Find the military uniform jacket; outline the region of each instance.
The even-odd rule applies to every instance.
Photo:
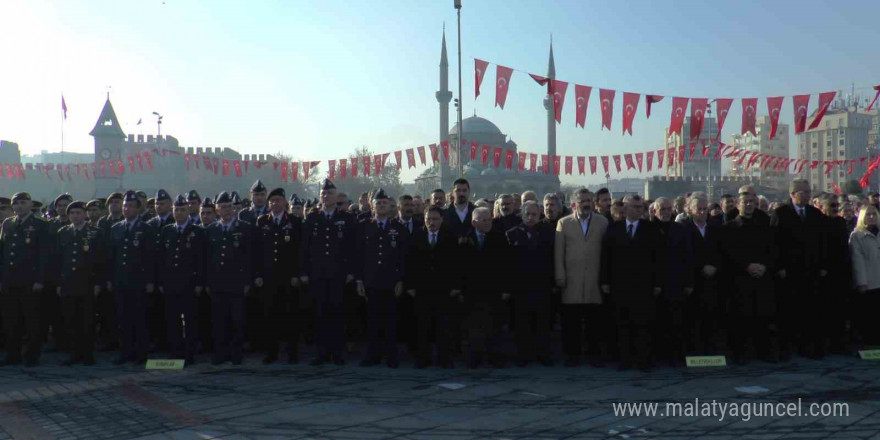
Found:
[[[188,222],[181,233],[179,232],[177,224],[173,223],[162,228],[159,235],[159,270],[160,276],[157,278],[167,294],[171,290],[192,291],[195,286],[205,286],[206,257],[205,253],[206,245],[206,231],[201,227]]]
[[[335,210],[329,219],[324,212],[313,212],[308,215],[304,224],[300,252],[300,274],[314,278],[328,278],[344,277],[349,274],[355,275],[355,258],[357,226],[357,221],[353,215]]]
[[[144,290],[146,284],[155,282],[156,253],[155,248],[157,231],[153,226],[137,218],[137,221],[129,228],[125,220],[112,225],[107,255],[108,259],[107,268],[112,268],[112,279],[114,289]]]
[[[0,264],[3,268],[0,272],[0,281],[4,286],[21,287],[30,287],[36,282],[44,282],[49,264],[49,254],[51,250],[50,237],[47,223],[31,214],[22,220],[17,216],[6,219],[0,228]]]
[[[93,295],[94,285],[102,285],[105,279],[104,273],[104,265],[106,264],[104,236],[100,230],[89,225],[84,225],[78,232],[72,224],[63,227],[57,232],[57,252],[59,265],[58,280],[58,285],[61,289],[61,296],[67,297],[76,296]]]
[[[299,249],[302,231],[302,224],[301,220],[284,212],[277,224],[272,214],[261,215],[257,220],[257,226],[260,244],[257,257],[259,263],[255,268],[255,277],[262,277],[266,285],[289,285],[291,278],[299,276]]]
[[[238,215],[238,220],[246,222],[252,225],[256,225],[258,218],[264,215],[268,215],[270,212],[267,205],[259,209],[253,207],[240,211]]]
[[[388,290],[392,289],[397,282],[403,280],[405,272],[406,258],[410,241],[410,235],[406,227],[395,219],[386,219],[384,228],[380,228],[380,224],[377,219],[361,222],[358,238],[358,245],[357,254],[359,259],[356,265],[356,278],[362,281],[367,289]]]
[[[253,232],[253,226],[234,218],[228,230],[224,230],[223,224],[219,221],[213,223],[206,228],[208,242],[207,246],[208,264],[206,285],[213,292],[244,293],[244,287],[249,285],[253,282],[254,249],[255,243]]]
[[[110,215],[103,217],[99,220],[97,228],[101,230],[104,235],[105,239],[109,239],[110,235],[110,231],[113,225],[125,219],[121,217],[115,220]]]

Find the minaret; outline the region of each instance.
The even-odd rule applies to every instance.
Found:
[[[444,24],[443,32],[441,54],[441,58],[439,68],[439,73],[440,85],[439,89],[435,94],[437,100],[439,104],[439,120],[440,142],[449,141],[449,109],[448,105],[452,97],[452,93],[448,87],[448,72],[449,68],[448,64],[446,43],[445,36],[445,26]],[[441,186],[443,183],[443,166],[439,166],[439,173],[441,181]]]
[[[551,162],[556,154],[556,125],[553,101],[553,97],[548,94],[544,99],[544,106],[547,111],[547,151]],[[550,80],[555,79],[555,66],[552,43],[552,37],[551,40],[547,76]]]

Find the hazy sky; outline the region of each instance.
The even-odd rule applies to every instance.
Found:
[[[243,153],[271,153],[283,150],[302,160],[339,159],[363,144],[380,153],[437,142],[438,114],[436,97],[442,25],[447,24],[451,87],[457,95],[455,13],[452,1],[194,1],[190,0],[80,1],[11,0],[0,2],[0,73],[0,139],[17,141],[25,154],[60,149],[61,126],[60,97],[63,91],[69,110],[65,128],[65,150],[91,152],[94,144],[88,133],[96,121],[110,85],[111,99],[126,133],[155,134],[154,110],[164,115],[163,133],[176,136],[183,146],[232,147]],[[525,151],[546,151],[543,90],[521,72],[514,73],[505,110],[494,109],[494,64],[486,76],[482,96],[473,100],[473,57],[477,57],[525,71],[546,74],[549,40],[552,32],[558,79],[622,91],[711,98],[786,95],[782,122],[791,122],[791,95],[841,89],[864,88],[880,82],[880,1],[864,0],[846,2],[806,1],[635,1],[615,2],[583,1],[463,0],[462,37],[463,90],[466,117],[475,113],[493,121]],[[644,151],[660,148],[669,118],[670,98],[656,105],[647,121],[642,100],[632,136],[622,136],[619,91],[612,132],[601,131],[597,89],[593,91],[586,129],[575,128],[572,86],[558,131],[558,152],[563,155],[596,155]],[[740,127],[740,101],[735,102],[723,133],[726,141]],[[763,98],[759,110],[767,112]]]

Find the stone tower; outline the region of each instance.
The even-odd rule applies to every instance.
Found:
[[[95,147],[95,161],[105,161],[111,159],[120,159],[122,155],[122,145],[125,135],[121,128],[108,95],[107,99],[96,124],[89,134],[94,137]],[[96,197],[105,197],[109,194],[122,188],[122,178],[118,174],[110,177],[108,172],[107,176],[95,175],[95,181]]]

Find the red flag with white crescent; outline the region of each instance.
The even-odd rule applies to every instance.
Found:
[[[512,168],[514,157],[514,151],[510,149],[506,149],[505,152],[505,168],[509,170],[513,169]]]
[[[361,158],[363,169],[363,175],[365,176],[369,176],[371,172],[371,157],[369,156],[364,156]]]
[[[553,173],[555,175],[559,175],[560,173],[561,158],[559,155],[555,155],[552,157]]]
[[[129,165],[129,168],[131,173],[135,173],[134,160],[135,159],[131,156],[128,156],[127,160]],[[205,157],[206,160],[209,158]]]
[[[332,180],[335,179],[336,167],[336,160],[328,160],[328,178]]]
[[[693,158],[695,151],[696,146],[696,142],[691,142],[689,145],[689,154],[688,158],[689,160],[693,160]]]
[[[242,177],[242,171],[241,164],[240,160],[234,160],[233,163],[233,167],[235,171],[236,176],[238,177]]]
[[[503,111],[508,91],[513,69],[501,65],[497,65],[496,74],[496,91],[495,106],[500,107]]]
[[[546,175],[550,173],[550,170],[549,155],[543,154],[545,155],[541,155],[541,159],[542,169],[543,173]]]
[[[647,170],[648,172],[652,171],[654,154],[654,151],[650,151],[646,152],[646,160]]]
[[[674,165],[675,161],[676,148],[672,147],[667,149],[666,159],[667,161],[667,165],[668,167]]]
[[[474,58],[475,68],[475,100],[480,94],[480,88],[483,78],[488,67],[488,62],[483,60],[478,59]]]
[[[639,172],[641,173],[643,169],[643,163],[644,159],[643,157],[643,153],[637,153],[635,154],[636,164],[637,162]]]
[[[561,116],[568,84],[567,82],[556,80],[555,79],[551,81],[550,89],[550,93],[553,99],[554,113],[557,123],[561,123]]]
[[[742,124],[741,135],[750,132],[754,135],[756,135],[756,115],[758,98],[742,98]]]
[[[729,110],[732,104],[733,99],[727,98],[716,98],[716,112],[718,124],[717,130],[717,134],[716,139],[720,139],[723,126],[729,113]]]
[[[287,162],[283,162],[282,164],[281,162],[281,167],[280,174],[282,182],[287,182],[288,180],[288,164]]]
[[[704,157],[708,156],[711,142],[712,141],[708,142],[706,140],[702,140],[702,154]]]
[[[826,112],[833,100],[836,95],[836,92],[824,92],[819,95],[818,112],[809,126],[809,130],[818,127]]]
[[[770,140],[774,138],[776,134],[780,115],[784,97],[767,97],[768,112],[770,116],[771,127]]]
[[[185,158],[186,170],[189,171],[190,171],[190,163],[191,159],[189,154],[185,154]]]
[[[116,173],[115,161],[111,160],[107,160],[107,165],[108,173],[110,177],[115,177]]]
[[[537,165],[538,155],[534,153],[529,153],[530,159],[530,171],[535,173],[537,169]]]
[[[502,148],[498,147],[495,147],[493,151],[493,166],[497,168],[500,167],[500,163],[501,155]]]
[[[606,175],[609,174],[609,157],[607,156],[601,156],[600,158],[601,160],[604,172]]]
[[[793,98],[794,124],[795,130],[795,134],[799,134],[806,130],[806,122],[808,115],[808,106],[810,97],[809,93],[804,95],[794,95]]]
[[[576,125],[584,128],[591,91],[593,87],[575,84],[576,108]]]
[[[678,150],[678,159],[679,163],[683,163],[684,162],[685,146],[683,145],[679,145]]]
[[[398,150],[394,152],[395,156],[397,169],[400,170],[402,165],[402,150]]]
[[[347,172],[347,159],[340,159],[339,162],[339,171],[341,179],[343,180],[346,178]]]
[[[572,173],[573,164],[573,160],[571,156],[566,156],[565,159],[565,174],[567,175],[571,175]]]
[[[441,149],[443,153],[443,156],[447,163],[449,162],[449,142],[447,141],[442,141],[441,144]],[[398,163],[399,161],[399,156],[398,158]]]
[[[479,148],[479,143],[477,142],[471,142],[470,147],[470,159],[471,161],[476,160],[477,153]]]
[[[664,96],[658,95],[645,95],[646,107],[646,114],[647,118],[650,118],[651,112],[651,108],[652,104],[662,101],[664,98]]]
[[[100,171],[100,175],[101,177],[105,177],[107,176],[106,169],[106,164],[104,161],[100,161],[102,162],[99,162]]]
[[[877,102],[880,97],[880,85],[877,85],[872,88],[877,91],[874,98],[867,108],[867,111],[871,111],[873,107]]]
[[[435,164],[439,162],[439,153],[437,144],[430,144],[429,147],[430,152],[432,160],[432,164]]]
[[[525,169],[527,154],[526,152],[518,152],[518,170],[520,171],[524,171]]]
[[[482,165],[488,165],[488,158],[489,152],[491,147],[487,145],[482,145],[480,154],[481,160]]]
[[[300,163],[296,161],[292,161],[290,164],[290,176],[291,180],[295,182],[299,180],[298,174],[299,176]],[[305,166],[305,162],[303,168],[306,174],[306,179],[303,181],[307,180],[308,176],[307,166]],[[288,165],[285,162],[282,166]],[[286,172],[286,167],[285,170]]]
[[[577,158],[579,175],[585,175],[585,164],[586,158],[583,156],[578,156]]]
[[[626,154],[625,153],[624,158],[626,164],[627,170],[633,169],[635,168],[635,164],[633,160],[632,154]],[[615,160],[619,162],[619,158]]]
[[[426,165],[426,154],[425,147],[420,145],[417,149],[419,156],[420,161],[422,165]]]
[[[382,154],[378,154],[373,157],[374,174],[378,176],[381,174],[384,167],[385,162],[384,158],[386,157]]]
[[[670,135],[673,133],[680,134],[688,104],[689,98],[677,97],[673,97],[671,118],[669,130]]]
[[[851,175],[853,171],[853,168],[855,161],[851,160],[849,161],[849,165],[847,173]]]
[[[613,155],[612,157],[615,165],[616,171],[618,174],[622,171],[621,168],[621,159],[620,155]]]
[[[408,165],[408,169],[416,166],[415,161],[415,154],[412,148],[406,150],[407,159]],[[474,149],[474,145],[472,145],[472,150]]]
[[[351,177],[356,177],[358,173],[359,163],[358,165],[359,159],[356,157],[352,157],[351,160]]]
[[[616,90],[600,89],[600,98],[602,118],[602,127],[611,130],[611,127],[613,115],[613,104]]]
[[[657,164],[658,169],[662,169],[664,166],[664,157],[665,151],[666,150],[662,149],[657,151],[658,166]]]
[[[149,151],[143,151],[142,154],[143,155],[147,165],[147,169],[148,171],[152,171],[154,167],[153,166],[152,157]]]
[[[243,160],[244,169],[244,173],[248,173],[249,168],[251,161],[245,160],[244,162]]]
[[[641,95],[637,93],[625,92],[623,94],[623,134],[628,133],[632,136],[632,126]]]
[[[702,131],[704,120],[704,116],[708,102],[708,98],[692,98],[691,101],[690,124],[690,139],[694,139],[699,138]]]
[[[543,86],[547,85],[550,80],[549,78],[542,76],[530,73],[529,76],[540,85]]]
[[[589,156],[590,169],[591,175],[595,175],[597,170],[597,160],[596,156]]]

